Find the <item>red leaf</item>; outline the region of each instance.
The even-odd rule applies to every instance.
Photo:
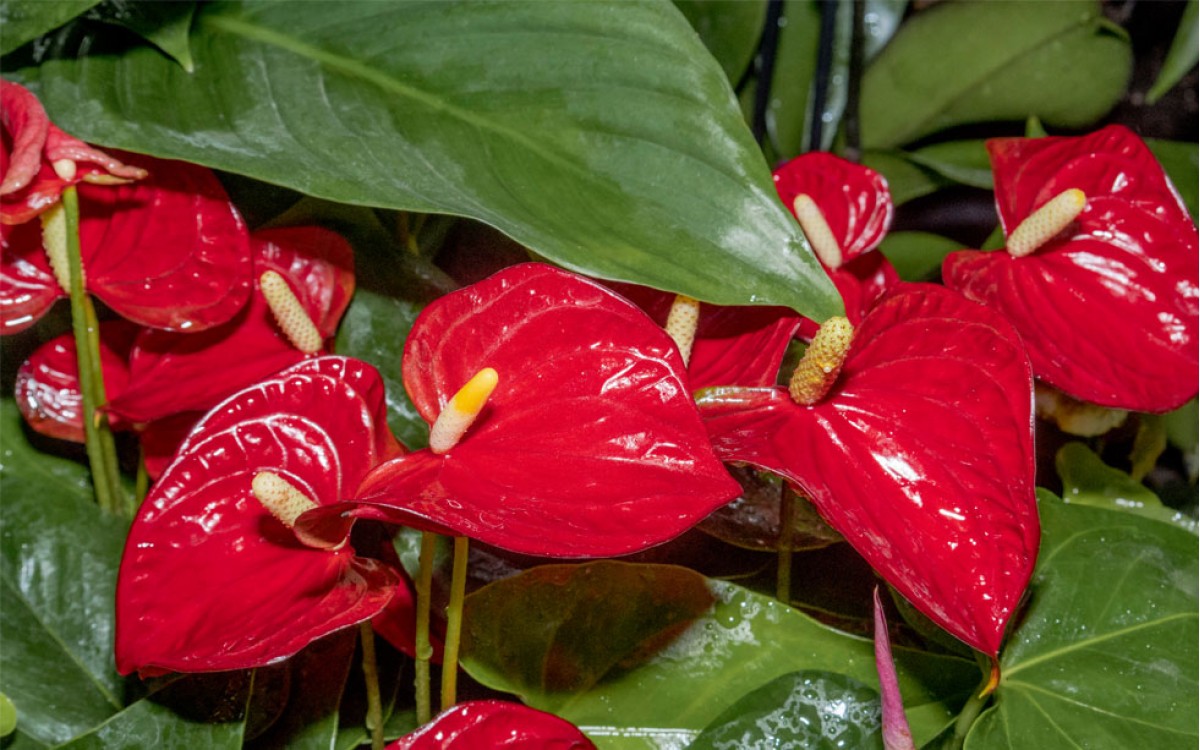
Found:
[[[328,356],[305,363],[230,398],[203,418],[143,505],[130,532],[118,578],[116,659],[120,672],[211,671],[253,667],[286,658],[317,638],[379,614],[390,600],[400,577],[385,564],[356,556],[349,543],[333,550],[306,547],[254,498],[249,483],[259,470],[277,473],[321,506],[349,498],[368,469],[401,450],[386,428],[382,381],[372,368],[354,360]]]
[[[640,550],[676,536],[740,492],[713,454],[683,376],[683,367],[672,340],[637,308],[602,286],[578,276],[540,264],[524,264],[433,302],[419,317],[406,344],[403,367],[404,381],[419,412],[431,424],[454,393],[483,367],[494,367],[500,381],[481,415],[459,443],[441,457],[424,450],[379,467],[365,482],[358,498],[391,520],[420,528],[466,535],[512,551],[558,557],[610,556]]]
[[[942,270],[947,285],[1002,312],[1021,333],[1037,376],[1076,399],[1109,407],[1150,412],[1168,412],[1195,396],[1200,378],[1197,351],[1200,298],[1197,232],[1180,200],[1147,149],[1128,130],[1114,126],[1080,138],[1008,139],[988,143],[997,177],[997,204],[1009,232],[1033,211],[1068,188],[1080,188],[1087,194],[1087,205],[1071,227],[1026,257],[1016,258],[1005,252],[965,251],[949,255]]]
[[[79,189],[81,217],[80,239],[87,289],[127,319],[146,326],[181,331],[196,331],[222,323],[233,317],[244,305],[251,288],[252,260],[246,228],[212,171],[183,162],[165,161],[137,155],[123,155],[130,162],[148,169],[151,177],[136,184],[116,186],[81,185]]]
[[[148,329],[137,339],[130,363],[130,387],[109,403],[109,411],[130,421],[147,422],[185,411],[204,411],[232,393],[306,358],[281,332],[256,283],[249,304],[230,322],[201,332],[184,334]],[[319,227],[298,227],[257,232],[251,239],[255,250],[255,274],[272,269],[284,276],[323,336],[332,337],[353,293],[353,251],[341,236]]]
[[[871,311],[858,329],[841,377],[826,398],[810,408],[796,405],[783,389],[746,389],[712,393],[700,402],[717,454],[727,461],[746,462],[781,475],[810,497],[822,516],[890,583],[935,622],[976,649],[996,655],[1006,625],[1032,573],[1039,535],[1034,495],[1030,369],[1014,332],[999,316],[938,286],[905,284]]]
[[[83,404],[74,336],[67,333],[43,344],[19,368],[16,379],[15,392],[17,404],[26,422],[39,434],[79,443],[84,443]],[[100,361],[107,392],[118,393],[125,389],[129,376],[126,363],[136,327],[123,321],[107,321],[100,326]],[[120,423],[112,425],[116,429],[121,429]]]
[[[829,226],[839,246],[842,262],[838,267],[876,248],[882,240],[892,221],[893,207],[886,180],[875,171],[825,152],[809,152],[792,159],[776,169],[773,176],[778,194],[788,210],[795,214],[794,201],[802,193],[813,199]]]
[[[482,700],[461,703],[436,716],[430,723],[388,745],[386,750],[463,750],[517,748],[536,748],[540,750],[594,750],[595,746],[581,731],[565,720],[553,715],[515,703],[493,700]]]

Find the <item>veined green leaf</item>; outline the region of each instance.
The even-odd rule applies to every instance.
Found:
[[[769,172],[741,117],[724,74],[679,12],[666,1],[570,3],[505,0],[463,3],[217,2],[201,6],[193,27],[194,73],[189,74],[150,47],[120,48],[100,27],[78,26],[60,33],[39,65],[11,70],[12,77],[34,88],[59,126],[85,140],[206,164],[344,203],[474,217],[548,258],[583,273],[658,287],[720,304],[783,304],[819,320],[841,311],[841,301],[776,194]]]

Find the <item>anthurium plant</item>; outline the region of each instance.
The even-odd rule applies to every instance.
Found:
[[[1197,398],[1200,307],[1194,1],[1149,3],[856,0],[376,2],[0,0],[0,346],[0,748],[697,748],[1195,748],[1198,737]]]

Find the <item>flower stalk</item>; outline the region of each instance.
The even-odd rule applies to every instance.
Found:
[[[458,657],[461,638],[469,546],[469,537],[454,537],[454,548],[450,598],[447,610],[447,620],[443,662],[441,697],[441,710],[445,711],[457,703],[457,685]]]
[[[359,624],[360,637],[362,648],[362,663],[367,699],[367,711],[365,722],[371,738],[372,750],[383,750],[384,746],[382,704],[379,684],[373,631],[369,620]]]
[[[436,549],[437,535],[430,532],[422,532],[419,560],[419,572],[415,583],[416,615],[415,651],[415,683],[416,719],[419,726],[429,722],[432,717],[432,708],[430,674],[430,663],[433,653],[430,637],[431,595],[434,558]]]

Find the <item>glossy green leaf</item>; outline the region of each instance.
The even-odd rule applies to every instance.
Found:
[[[896,152],[880,151],[868,151],[864,153],[862,163],[883,175],[887,181],[894,205],[898,206],[909,201],[935,192],[940,189],[953,185],[952,181],[932,170],[918,165]]]
[[[55,122],[80,138],[222,168],[339,202],[469,216],[491,225],[545,257],[584,273],[659,287],[721,304],[784,304],[818,320],[838,313],[842,301],[808,249],[794,220],[779,202],[768,170],[742,119],[724,74],[678,11],[665,1],[553,3],[504,1],[468,3],[217,2],[201,6],[193,26],[195,73],[189,74],[151,48],[115,49],[100,27],[78,27],[59,34],[41,65],[12,71],[13,77],[35,88]]]
[[[952,181],[973,187],[989,190],[993,190],[993,180],[990,160],[984,144],[985,140],[963,140],[934,144],[907,153],[908,158],[918,164],[929,168]]]
[[[0,27],[3,31],[0,35],[0,54],[7,54],[42,35],[55,29],[97,5],[102,0],[1,0],[0,5]]]
[[[532,706],[553,712],[577,724],[604,748],[656,748],[666,741],[684,744],[741,696],[784,674],[804,670],[837,671],[871,686],[877,685],[872,641],[838,632],[779,602],[726,582],[708,580],[707,587],[716,601],[709,610],[646,660],[612,672],[589,690],[577,693],[537,690],[522,674],[534,674],[537,667],[506,668],[486,651],[472,652],[462,663],[469,673],[489,687],[515,693]],[[914,734],[920,742],[938,734],[979,680],[976,665],[962,660],[897,648],[895,652],[906,709]],[[596,596],[590,603],[595,619],[588,618],[578,602],[573,616],[578,640],[604,640],[609,634],[600,627],[588,627],[590,620],[599,626],[610,621],[621,600]],[[466,627],[504,629],[515,638],[512,625],[482,621]],[[524,631],[548,617],[548,612],[525,618]],[[520,647],[509,645],[509,653]]]
[[[106,0],[88,17],[128,28],[152,43],[173,59],[189,73],[194,70],[194,62],[191,54],[189,30],[195,12],[196,4],[187,0],[176,0],[172,2],[138,2],[134,0]]]
[[[1133,513],[1160,521],[1171,523],[1195,533],[1197,529],[1196,521],[1186,514],[1164,506],[1154,493],[1127,474],[1106,464],[1082,442],[1071,442],[1061,448],[1056,455],[1056,469],[1063,483],[1063,500],[1071,504],[1086,505]]]
[[[1198,31],[1200,24],[1197,0],[1189,0],[1186,6],[1171,46],[1163,63],[1157,79],[1146,95],[1147,104],[1153,104],[1176,85],[1189,70],[1196,67],[1200,53],[1198,49]]]
[[[907,281],[940,281],[940,271],[943,259],[951,252],[963,249],[962,244],[952,239],[931,233],[916,231],[900,231],[887,234],[879,249],[895,267],[901,278]]]
[[[1089,748],[1194,748],[1197,744],[1198,705],[1196,676],[1198,631],[1197,546],[1195,537],[1169,525],[1123,513],[1064,504],[1048,492],[1039,493],[1043,540],[1026,613],[1001,656],[1002,675],[994,706],[981,716],[967,737],[966,750]]]
[[[1198,193],[1200,193],[1200,154],[1195,143],[1180,142],[1157,139],[1144,139],[1183,199],[1194,221],[1200,213],[1198,209]]]
[[[26,440],[19,413],[10,398],[0,402],[0,586],[3,591],[0,622],[4,645],[0,652],[0,690],[10,698],[18,711],[18,729],[31,737],[51,745],[64,742],[104,721],[124,707],[124,683],[112,661],[114,588],[127,525],[125,520],[102,513],[93,501],[87,469],[79,464],[36,451]]]
[[[781,747],[796,747],[808,750],[830,750],[883,748],[878,692],[844,675],[830,672],[803,671],[780,676],[743,697],[721,714],[688,746],[688,750],[725,750],[729,748],[744,750],[769,750]]]
[[[863,80],[861,108],[863,147],[879,148],[899,146],[956,124],[999,120],[1022,120],[1034,114],[1051,127],[1085,128],[1107,112],[1123,96],[1133,63],[1130,45],[1124,32],[1104,19],[1098,2],[1013,1],[992,3],[940,3],[913,16],[867,70]]]
[[[736,85],[750,63],[756,51],[766,17],[767,0],[674,0],[674,4],[685,16],[707,48],[721,65],[731,83]]]

